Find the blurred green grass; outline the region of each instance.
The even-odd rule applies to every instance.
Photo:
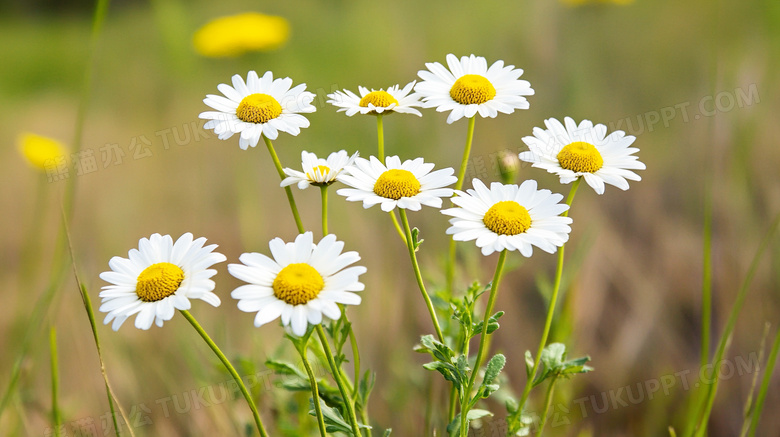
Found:
[[[101,43],[82,149],[96,153],[100,170],[79,177],[73,232],[81,270],[95,301],[109,257],[124,253],[154,231],[178,236],[187,230],[216,242],[231,261],[244,251],[267,252],[267,241],[276,236],[289,239],[296,233],[275,173],[264,149],[240,151],[235,138],[225,142],[210,138],[164,148],[163,135],[181,134],[205,107],[200,100],[233,74],[268,70],[304,83],[319,96],[318,111],[308,117],[313,125],[296,138],[284,134],[274,143],[285,166],[298,167],[301,149],[324,154],[342,148],[369,156],[376,147],[373,118],[348,118],[323,102],[327,93],[340,88],[384,87],[413,80],[425,62],[442,61],[447,53],[480,55],[520,67],[536,91],[529,110],[477,122],[473,157],[484,159],[488,179],[495,180],[489,155],[501,149],[522,150],[521,138],[549,117],[586,118],[609,125],[631,117],[641,160],[649,167],[627,193],[609,188],[604,196],[581,194],[574,207],[574,247],[594,235],[574,286],[572,354],[591,354],[596,371],[574,384],[567,399],[572,425],[550,429],[550,435],[573,435],[589,426],[598,435],[661,435],[690,395],[679,386],[669,395],[582,418],[574,400],[687,369],[697,371],[702,189],[709,158],[713,161],[715,198],[714,283],[716,336],[762,231],[780,207],[777,69],[780,56],[780,7],[773,1],[676,2],[640,0],[631,5],[570,8],[552,1],[424,2],[299,1],[256,4],[248,1],[179,3],[172,0],[158,1],[112,5]],[[0,22],[0,128],[0,199],[5,210],[0,219],[0,283],[4,304],[0,314],[1,373],[10,370],[24,323],[45,281],[58,220],[57,203],[63,183],[48,184],[39,273],[30,287],[18,275],[39,176],[21,162],[14,145],[17,132],[27,130],[66,140],[71,139],[89,32],[89,14],[3,15]],[[403,250],[383,213],[346,202],[331,193],[332,230],[362,255],[369,272],[363,305],[352,311],[365,364],[379,372],[371,416],[400,435],[413,435],[421,426],[426,375],[409,349],[429,327]],[[103,328],[108,370],[127,408],[142,403],[153,409],[152,425],[138,429],[139,435],[198,435],[232,429],[224,415],[249,413],[223,405],[166,417],[155,400],[225,380],[198,340],[178,317],[155,333],[138,332],[127,325],[118,334]],[[65,286],[51,315],[58,326],[61,357],[61,401],[65,423],[107,412],[96,357],[74,284]],[[292,39],[279,51],[225,60],[200,59],[191,51],[190,33],[211,18],[247,10],[287,16],[292,25]],[[538,275],[551,275],[555,257],[538,253],[506,278],[497,307],[508,312],[493,344],[507,353],[514,389],[522,386],[521,352],[534,346],[543,318],[543,300],[534,289]],[[466,124],[445,125],[446,115],[427,110],[422,118],[391,116],[385,121],[387,151],[408,158],[422,156],[442,167],[459,165]],[[282,341],[279,328],[253,329],[250,316],[238,311],[228,293],[238,284],[221,265],[216,279],[223,304],[217,311],[198,304],[193,310],[229,354],[242,354],[259,363]],[[780,249],[775,243],[753,286],[730,351],[733,358],[756,351],[764,321],[779,322]],[[25,363],[18,409],[4,413],[0,434],[40,435],[47,426],[46,342],[41,342]],[[710,435],[734,435],[752,374],[723,381]],[[431,210],[411,215],[426,241],[420,258],[434,281],[443,258],[445,217]],[[760,102],[696,120],[700,100],[712,93],[746,90],[755,83]],[[690,102],[687,124],[680,113],[667,126],[639,129],[637,116]],[[462,245],[471,264],[461,281],[489,281],[494,259],[482,259],[470,245]],[[317,229],[319,198],[315,189],[295,193],[308,228]],[[100,148],[116,143],[127,153],[122,164],[103,166]],[[537,178],[543,187],[565,193],[555,179],[535,169],[521,168],[520,179]],[[142,135],[152,142],[150,157],[133,160],[130,143]],[[780,408],[778,390],[770,390],[765,411]],[[765,413],[761,429],[776,429],[780,420]],[[278,393],[264,392],[266,404]]]

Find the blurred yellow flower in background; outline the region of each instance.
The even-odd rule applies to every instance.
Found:
[[[234,57],[252,51],[264,51],[271,50],[281,47],[289,38],[289,23],[284,17],[266,15],[259,13],[249,12],[236,15],[221,17],[213,20],[201,27],[193,36],[193,44],[198,53],[207,57]]]
[[[634,2],[634,0],[560,0],[565,4],[572,6],[579,6],[591,4],[609,4],[626,5],[630,4]]]
[[[20,153],[30,165],[45,172],[47,164],[51,165],[56,158],[67,156],[68,152],[68,147],[62,143],[54,139],[27,132],[23,132],[18,137],[18,145]]]

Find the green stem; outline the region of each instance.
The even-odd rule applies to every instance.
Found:
[[[227,358],[192,315],[186,310],[179,310],[182,314],[199,334],[217,356],[235,380],[238,385],[250,408],[254,417],[255,422],[259,432],[262,437],[269,437],[263,425],[259,412],[251,395],[247,389],[240,376]]]
[[[318,324],[315,328],[322,344],[324,350],[334,379],[338,387],[347,410],[347,415],[355,437],[361,437],[360,429],[356,417],[351,397],[348,396],[344,381],[343,382],[341,371],[336,365],[335,360],[322,325]]]
[[[537,437],[541,437],[543,433],[546,423],[550,405],[551,406],[554,389],[555,384],[557,381],[557,376],[554,376],[551,380],[549,384],[548,389],[545,396],[544,405],[539,432],[537,433]]]
[[[51,370],[52,420],[54,427],[54,436],[59,437],[61,435],[60,430],[61,418],[59,413],[58,404],[59,380],[58,359],[56,333],[56,329],[53,325],[50,329],[49,344],[50,342]]]
[[[401,238],[403,240],[404,244],[407,244],[407,240],[404,231],[401,227],[396,216],[395,215],[394,211],[390,211],[389,214],[393,223],[394,226],[398,234]]]
[[[384,163],[385,158],[384,153],[384,144],[383,121],[383,117],[380,113],[376,116],[377,120],[378,144],[378,159]]]
[[[400,209],[400,216],[405,232],[407,245],[418,286],[424,299],[433,323],[439,341],[443,343],[445,340],[437,318],[436,312],[429,295],[426,290],[416,255],[416,251],[413,245],[413,241],[411,231],[406,214],[404,209]]]
[[[476,115],[470,118],[468,126],[466,143],[456,183],[454,189],[460,191],[463,185],[472,146]],[[454,238],[449,240],[448,259],[446,267],[446,288],[449,293],[452,293],[454,284],[454,280],[456,256],[456,247]]]
[[[708,175],[705,179],[703,239],[703,259],[702,282],[702,322],[700,365],[705,366],[709,361],[709,346],[710,342],[712,304],[711,267],[712,216],[713,212],[711,185]]]
[[[492,335],[487,333],[488,329],[488,323],[494,307],[497,296],[497,293],[508,250],[504,249],[500,253],[495,272],[491,285],[490,293],[483,320],[482,330],[476,360],[465,392],[464,401],[461,405],[461,419],[462,423],[461,430],[461,436],[465,437],[467,435],[466,422],[467,417],[470,406],[470,401],[471,391],[473,387],[482,362],[487,351],[488,338]]]
[[[780,347],[780,330],[778,330],[768,359],[761,385],[754,409],[752,413],[751,424],[751,429],[749,437],[755,437],[757,430],[759,420],[762,412],[764,401],[766,397],[773,372],[775,367],[776,361]]]
[[[361,369],[360,368],[360,356],[358,348],[357,343],[351,324],[348,335],[353,355],[353,369],[354,375],[353,394],[353,398],[356,400],[359,392],[359,381]],[[344,313],[345,317],[346,319],[346,313]]]
[[[472,145],[475,125],[476,115],[470,118],[469,121],[467,133],[467,138],[462,159],[457,181],[454,190],[461,190],[463,184]]]
[[[713,374],[717,376],[719,368],[717,366],[722,362],[726,347],[735,327],[738,316],[744,304],[750,284],[763,257],[763,254],[769,245],[780,223],[780,214],[778,214],[764,238],[754,256],[746,276],[741,285],[734,303],[726,325],[722,334],[715,354],[712,360],[713,368]],[[706,425],[709,419],[717,392],[720,378],[714,377],[714,382],[708,386],[704,400],[703,409],[697,416],[696,425],[694,436],[705,436],[707,426]]]
[[[488,323],[493,310],[497,294],[499,284],[505,263],[508,250],[504,249],[500,254],[493,279],[491,285],[490,293],[483,320],[483,327],[473,372],[470,379],[467,393],[469,393],[474,383],[481,364],[484,360],[490,336],[487,332]]]
[[[321,194],[322,214],[322,226],[323,238],[328,234],[328,185],[320,185]]]
[[[541,340],[534,359],[534,365],[530,374],[527,380],[516,412],[507,419],[509,424],[508,429],[511,432],[517,424],[522,412],[523,408],[533,386],[533,382],[539,367],[540,359],[548,338],[556,306],[561,283],[564,259],[564,252],[565,244],[558,249],[558,255],[554,285],[549,305]],[[573,200],[582,179],[578,178],[572,185],[568,196],[565,203],[571,207]],[[568,217],[569,209],[562,214],[563,217]]]
[[[321,437],[327,437],[323,414],[321,410],[317,381],[310,364],[306,355],[308,340],[308,335],[307,337],[300,347],[296,343],[296,348],[301,356],[302,360],[310,381],[313,402]]]
[[[304,233],[305,229],[302,223],[294,198],[291,188],[288,185],[285,189],[290,207],[296,223],[299,233]],[[274,164],[279,175],[282,180],[286,177],[284,170],[272,144],[271,140],[264,135],[261,135],[272,158]]]

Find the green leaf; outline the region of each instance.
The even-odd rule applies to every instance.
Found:
[[[435,358],[440,361],[446,362],[450,363],[455,354],[449,347],[442,343],[434,339],[433,335],[426,335],[421,338],[421,343],[423,347],[427,348],[429,353]]]
[[[367,405],[370,394],[374,387],[376,380],[376,373],[369,370],[367,370],[362,377],[359,382],[359,388],[358,392],[361,405]]]
[[[391,434],[392,430],[393,429],[389,428],[385,430],[383,434],[383,437],[389,437]]]
[[[337,432],[341,432],[354,437],[351,426],[346,422],[342,415],[337,409],[330,407],[321,400],[319,400],[320,406],[326,427],[326,431],[332,433]],[[310,398],[310,408],[309,415],[316,416],[316,411],[315,411],[313,402]],[[370,426],[358,423],[358,427],[364,429],[371,429]]]
[[[500,327],[498,320],[500,317],[504,315],[504,311],[499,311],[489,318],[487,331],[488,335],[492,333]],[[472,335],[473,336],[477,336],[475,335],[481,334],[483,328],[484,322],[480,321],[474,325],[474,329]]]
[[[443,375],[445,379],[451,382],[457,386],[459,390],[463,385],[463,380],[460,375],[458,371],[454,365],[449,363],[438,361],[437,361],[424,364],[423,367],[428,370],[433,370],[437,371]]]
[[[493,382],[498,376],[502,370],[506,362],[506,357],[502,354],[497,354],[492,357],[488,363],[483,381],[483,384],[492,384]]]
[[[535,365],[534,360],[532,356],[531,351],[527,350],[526,349],[525,356],[525,362],[527,378],[530,379],[533,371],[534,363]]]
[[[351,426],[346,422],[339,411],[330,407],[320,400],[319,399],[320,406],[326,426],[326,431],[331,433],[336,432],[341,432],[354,437]],[[309,414],[316,417],[316,411],[312,400],[310,398],[310,409]]]
[[[265,363],[266,367],[270,369],[275,373],[285,375],[294,375],[308,381],[308,375],[303,371],[293,364],[289,362],[280,360],[268,359]]]
[[[468,373],[469,369],[467,356],[463,355],[459,355],[457,361],[457,370],[461,379],[464,380],[468,379],[469,375]]]
[[[493,415],[490,411],[479,409],[473,409],[468,411],[466,418],[467,427],[470,421]],[[460,431],[460,421],[461,415],[459,412],[452,421],[448,425],[446,429],[450,436],[457,436]]]
[[[414,247],[415,251],[417,251],[419,247],[424,241],[423,239],[419,239],[419,229],[415,227],[411,231],[413,247]]]
[[[544,348],[541,357],[541,361],[547,368],[552,369],[558,367],[562,364],[566,354],[566,348],[564,344],[560,343],[552,343]]]

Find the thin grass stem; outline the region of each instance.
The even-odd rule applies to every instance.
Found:
[[[51,393],[52,397],[51,401],[52,407],[52,420],[54,428],[54,433],[55,437],[61,437],[60,429],[61,419],[58,406],[59,380],[59,373],[56,332],[56,327],[52,326],[50,329],[49,341],[51,364]]]
[[[774,371],[778,353],[780,350],[780,328],[775,337],[766,365],[764,374],[754,408],[751,415],[751,421],[749,437],[755,437],[758,428],[758,424],[761,416],[765,399],[767,395],[772,376]]]

